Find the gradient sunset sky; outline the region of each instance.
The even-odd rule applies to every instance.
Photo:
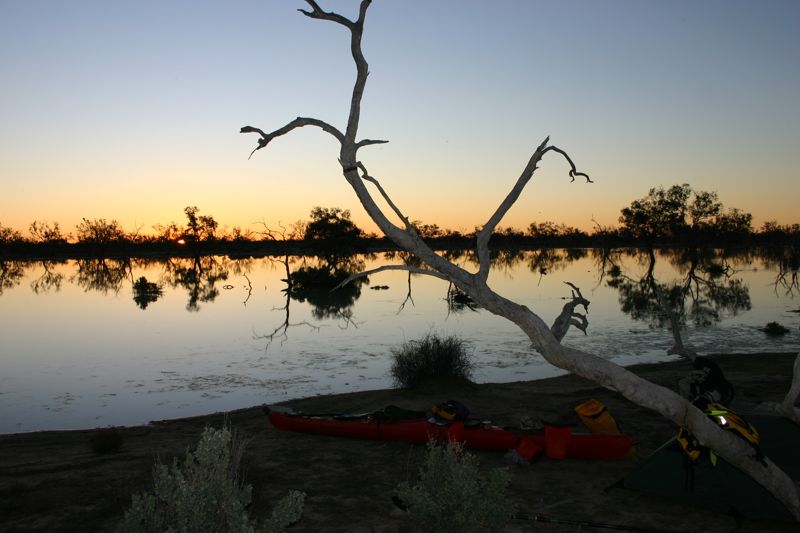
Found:
[[[371,70],[363,104],[360,137],[387,139],[389,144],[364,148],[358,154],[409,218],[467,231],[484,222],[515,181],[536,146],[549,134],[596,183],[570,182],[565,161],[551,152],[502,226],[519,227],[549,219],[590,230],[593,221],[616,226],[619,210],[654,187],[688,182],[696,189],[717,191],[723,204],[753,213],[756,228],[766,220],[799,223],[800,81],[800,0],[702,0],[558,0],[375,0],[368,13],[363,48]],[[314,205],[348,208],[361,228],[375,230],[342,177],[333,138],[313,127],[294,131],[248,159],[257,136],[238,134],[240,126],[251,125],[271,132],[299,115],[319,118],[344,129],[355,70],[349,51],[349,36],[342,26],[307,18],[295,10],[308,7],[301,0],[72,0],[6,0],[0,4],[0,224],[24,231],[33,220],[59,221],[64,231],[72,231],[82,217],[116,219],[128,230],[183,220],[183,208],[192,204],[224,225],[248,227],[260,219],[272,226],[306,218]],[[358,1],[320,1],[321,7],[356,18]]]

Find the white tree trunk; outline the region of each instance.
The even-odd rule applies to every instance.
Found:
[[[267,146],[270,141],[299,127],[315,126],[332,135],[341,145],[340,158],[343,174],[371,218],[386,235],[400,247],[418,256],[432,270],[425,272],[450,281],[487,310],[514,322],[527,334],[536,349],[549,363],[617,391],[632,402],[655,411],[681,426],[687,427],[701,442],[726,460],[751,476],[779,499],[800,522],[800,497],[794,481],[767,458],[763,464],[753,457],[751,447],[742,440],[721,429],[699,410],[673,391],[646,381],[625,369],[604,359],[562,345],[540,317],[532,311],[499,295],[488,286],[489,262],[488,243],[492,233],[507,212],[516,201],[533,175],[539,162],[546,153],[553,151],[563,156],[570,165],[569,177],[581,176],[590,181],[587,175],[579,172],[565,151],[549,144],[549,138],[538,146],[509,193],[477,234],[478,272],[471,273],[437,255],[420,237],[408,219],[394,203],[377,180],[369,174],[365,166],[357,157],[359,148],[387,141],[365,139],[356,141],[360,115],[360,104],[368,74],[368,65],[362,53],[361,45],[365,16],[371,0],[361,0],[358,18],[354,21],[336,13],[323,11],[314,0],[305,0],[312,10],[299,10],[308,17],[334,22],[347,28],[351,36],[351,51],[357,70],[345,134],[331,125],[318,119],[299,117],[285,126],[270,133],[248,126],[242,127],[241,133],[258,133],[260,137],[254,152]],[[373,185],[403,226],[395,226],[378,206],[367,188],[366,182]],[[795,400],[798,393],[798,362],[795,366],[795,384],[792,389]]]
[[[800,395],[800,353],[798,353],[793,366],[793,378],[790,389],[779,408],[779,412],[784,416],[794,421],[795,423],[800,424],[800,409],[796,406],[798,398]]]

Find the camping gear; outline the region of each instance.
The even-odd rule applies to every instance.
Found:
[[[448,400],[447,402],[434,406],[433,406],[431,410],[434,415],[446,421],[466,421],[469,417],[469,409],[461,403],[455,400]]]
[[[763,457],[762,453],[759,447],[760,436],[756,428],[746,420],[732,410],[719,403],[708,403],[704,411],[710,419],[726,430],[745,440],[752,445],[758,458]],[[686,428],[680,427],[677,433],[676,440],[684,452],[691,461],[696,461],[703,455],[707,455],[712,463],[716,465],[716,455],[710,450],[702,446],[696,438]]]
[[[568,456],[570,440],[572,436],[571,427],[567,426],[558,427],[557,426],[545,425],[545,447],[544,451],[547,458],[554,459],[564,459]]]
[[[620,483],[623,487],[662,496],[740,517],[757,519],[795,521],[780,502],[750,477],[719,457],[716,466],[709,461],[696,461],[693,468],[693,486],[687,486],[684,465],[685,455],[674,437],[657,450]],[[748,414],[747,419],[758,429],[760,436],[759,446],[762,452],[793,479],[800,479],[800,427],[783,417],[761,414]]]
[[[620,434],[620,431],[615,420],[608,411],[604,404],[595,399],[591,399],[576,406],[575,410],[581,420],[584,424],[593,434],[608,435]]]
[[[734,395],[734,389],[731,383],[725,377],[720,367],[713,361],[705,357],[696,356],[693,363],[693,368],[688,379],[688,389],[689,399],[697,404],[699,399],[700,403],[698,407],[702,408],[703,404],[713,402],[721,403],[727,405],[732,402]]]
[[[518,449],[519,455],[528,460],[538,453],[549,448],[557,454],[564,453],[564,436],[557,431],[543,434],[522,434],[491,425],[475,425],[458,421],[451,424],[439,425],[433,417],[388,421],[360,415],[356,418],[329,415],[317,416],[283,412],[263,406],[268,418],[274,428],[291,431],[345,437],[424,444],[431,439],[442,441],[453,440],[463,442],[468,448],[490,450]],[[564,457],[586,459],[616,459],[625,456],[634,444],[634,438],[624,435],[569,434]]]

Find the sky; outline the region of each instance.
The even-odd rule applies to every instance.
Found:
[[[616,0],[497,0],[374,0],[367,16],[362,48],[370,66],[358,137],[387,139],[390,143],[362,148],[358,156],[410,219],[469,232],[485,222],[516,180],[537,145],[549,135],[595,183],[570,182],[567,163],[555,153],[548,154],[523,195],[501,224],[524,229],[532,222],[555,221],[588,230],[596,224],[617,225],[620,210],[655,187],[689,182],[696,190],[716,191],[723,204],[753,213],[755,227],[770,219],[783,224],[799,222],[796,157],[800,144],[800,2],[794,0],[682,0],[666,1]],[[184,221],[183,208],[193,205],[225,226],[255,229],[260,220],[272,227],[308,218],[312,206],[348,208],[359,227],[376,232],[341,173],[335,139],[317,128],[304,128],[280,138],[247,160],[257,136],[238,133],[247,124],[272,132],[300,115],[325,120],[344,130],[355,72],[345,28],[305,17],[296,10],[308,6],[300,0],[71,0],[2,0],[0,10],[0,224],[25,232],[32,221],[57,221],[67,233],[85,217],[118,220],[126,230],[152,231],[153,225]],[[320,0],[320,6],[355,19],[359,2]]]

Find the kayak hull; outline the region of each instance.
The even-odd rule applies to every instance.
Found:
[[[466,447],[474,449],[506,451],[510,449],[525,450],[525,455],[531,457],[540,452],[551,458],[567,458],[609,460],[628,456],[635,441],[631,436],[623,435],[572,434],[569,428],[558,428],[546,427],[545,434],[522,434],[494,426],[469,427],[460,422],[442,426],[429,422],[426,418],[394,421],[378,421],[371,418],[350,419],[342,420],[327,416],[309,416],[269,410],[267,415],[270,422],[276,429],[305,433],[352,438],[425,444],[430,440],[463,442]]]

